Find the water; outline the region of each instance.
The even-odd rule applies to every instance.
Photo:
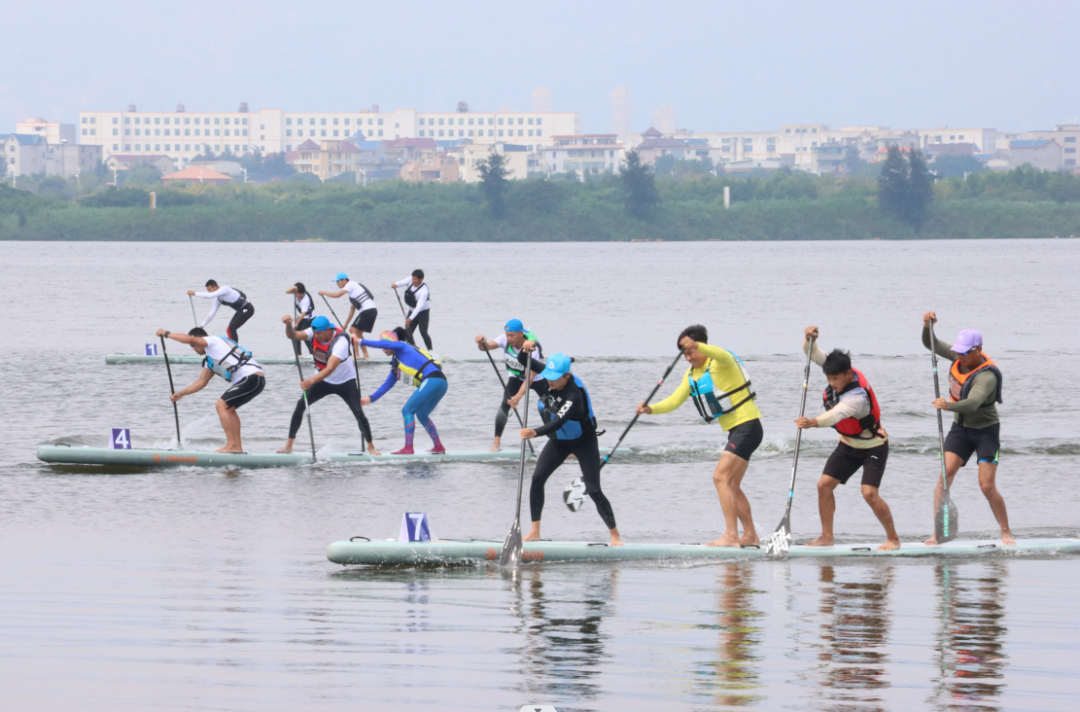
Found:
[[[1076,710],[1079,559],[1026,557],[982,560],[572,565],[530,566],[514,579],[491,569],[345,570],[324,560],[327,543],[354,535],[394,537],[403,511],[427,511],[440,537],[503,537],[512,519],[518,472],[512,462],[355,466],[330,464],[271,470],[183,470],[118,474],[38,463],[33,451],[49,441],[103,446],[110,427],[131,427],[136,445],[167,445],[175,435],[163,367],[103,365],[106,352],[140,353],[156,328],[189,329],[192,317],[184,292],[211,277],[246,291],[257,309],[240,338],[258,356],[288,356],[279,317],[291,308],[284,290],[296,280],[328,292],[342,269],[377,291],[380,329],[399,323],[389,283],[423,266],[432,289],[434,347],[444,356],[475,356],[474,335],[492,336],[513,315],[537,331],[546,349],[580,357],[576,370],[589,386],[610,446],[665,367],[680,329],[697,321],[746,361],[759,395],[766,435],[744,483],[760,532],[772,531],[783,512],[802,374],[801,332],[810,322],[820,326],[822,346],[848,348],[877,391],[893,447],[882,489],[905,542],[930,533],[937,444],[928,356],[919,343],[920,313],[937,309],[942,339],[974,325],[1005,375],[1000,486],[1017,536],[1080,536],[1080,496],[1073,484],[1080,454],[1080,341],[1075,332],[1080,244],[1076,240],[960,242],[440,245],[0,243],[0,290],[10,314],[0,372],[0,417],[7,425],[0,447],[0,693],[5,709],[272,710],[316,709],[515,710],[527,703],[556,705],[559,710],[909,710]],[[724,440],[686,407],[671,415],[642,419],[626,441],[640,454],[604,470],[605,487],[627,541],[700,542],[716,538],[722,519],[709,476]],[[487,363],[449,364],[450,392],[433,417],[451,450],[488,447],[499,387]],[[246,448],[265,451],[282,444],[297,391],[293,366],[268,366],[266,393],[241,410]],[[797,541],[817,534],[815,482],[836,435],[812,430],[805,438],[792,520]],[[549,483],[543,535],[554,539],[599,540],[606,533],[591,504],[575,515],[560,506],[558,491],[577,471],[565,467]],[[186,445],[207,449],[224,443],[212,405],[222,389],[217,382],[179,404]],[[360,438],[343,405],[329,398],[312,409],[316,440],[322,452],[358,449]],[[854,486],[838,489],[837,533],[841,541],[878,541],[882,532]],[[971,472],[964,470],[954,489],[964,535],[994,537],[996,525]],[[399,447],[401,386],[367,411],[381,449]],[[365,392],[382,383],[386,365],[361,366]],[[196,378],[197,366],[175,366],[178,386]],[[815,369],[810,411],[825,378]]]

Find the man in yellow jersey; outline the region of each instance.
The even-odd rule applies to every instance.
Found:
[[[678,388],[667,398],[650,406],[639,404],[637,414],[662,414],[675,410],[691,397],[700,415],[707,423],[716,422],[728,433],[728,442],[714,470],[713,479],[720,501],[725,521],[725,534],[708,545],[721,547],[756,546],[760,543],[753,523],[750,505],[740,486],[750,458],[762,441],[763,431],[760,421],[761,414],[755,403],[749,377],[740,359],[731,352],[708,344],[707,329],[700,324],[687,327],[679,336],[678,344],[690,366]],[[742,521],[743,535],[739,537],[737,524]]]

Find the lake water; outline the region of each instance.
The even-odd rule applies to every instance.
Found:
[[[610,446],[668,363],[678,331],[694,322],[707,324],[712,341],[744,357],[758,393],[766,435],[744,482],[759,531],[771,532],[783,514],[802,375],[801,333],[808,323],[821,327],[821,346],[849,348],[879,396],[892,450],[882,489],[903,541],[920,541],[931,532],[937,441],[929,357],[919,341],[922,311],[936,309],[943,340],[965,327],[979,328],[1005,376],[1000,484],[1016,536],[1080,536],[1080,337],[1077,330],[1080,241],[488,244],[262,244],[0,243],[0,290],[10,315],[0,373],[0,475],[0,707],[13,710],[516,710],[528,703],[568,710],[1076,710],[1080,691],[1074,665],[1080,651],[1080,558],[1066,556],[924,561],[818,561],[529,565],[512,577],[493,569],[344,569],[325,560],[326,544],[355,535],[395,537],[403,511],[427,511],[438,536],[503,538],[513,519],[518,470],[513,462],[358,466],[324,463],[292,469],[106,473],[39,463],[34,449],[55,442],[104,446],[110,427],[131,427],[136,446],[168,445],[174,433],[164,366],[105,366],[106,353],[140,353],[157,327],[186,331],[193,321],[185,291],[212,278],[245,291],[257,309],[240,338],[257,356],[289,356],[279,318],[292,308],[284,290],[296,280],[327,291],[341,269],[373,288],[380,306],[379,330],[401,322],[389,284],[421,266],[433,293],[432,337],[442,356],[475,356],[474,335],[494,336],[511,316],[536,330],[547,351],[576,356]],[[604,484],[627,542],[705,542],[718,537],[723,518],[709,477],[725,439],[686,406],[672,415],[641,420],[625,441],[637,454],[604,470]],[[449,449],[487,448],[500,390],[489,364],[448,363],[449,392],[433,417]],[[241,411],[247,450],[274,450],[283,442],[298,390],[294,366],[267,366],[267,391]],[[804,438],[792,520],[797,542],[819,533],[815,483],[836,440],[833,431],[812,431]],[[590,503],[578,514],[562,508],[558,492],[578,472],[572,465],[551,478],[544,521],[545,538],[602,541],[606,531]],[[213,405],[223,386],[218,381],[178,405],[186,446],[202,449],[224,443]],[[360,437],[342,402],[329,398],[312,408],[320,451],[356,451]],[[964,536],[994,538],[996,525],[969,466],[953,488]],[[882,531],[854,485],[838,490],[837,533],[841,541],[878,541]],[[366,411],[383,451],[401,446],[401,386]],[[369,363],[360,372],[366,393],[382,382],[388,367]],[[824,376],[815,368],[808,411],[818,413]],[[178,386],[195,379],[198,367],[177,365]],[[224,332],[225,309],[212,326]]]

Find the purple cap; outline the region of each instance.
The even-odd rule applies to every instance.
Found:
[[[974,329],[965,329],[958,334],[957,339],[951,349],[958,354],[965,354],[973,348],[982,346],[983,340],[980,332]]]

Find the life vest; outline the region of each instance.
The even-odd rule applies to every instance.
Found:
[[[860,439],[872,439],[879,436],[880,424],[880,407],[873,390],[869,385],[865,377],[859,370],[851,369],[857,378],[838,392],[828,385],[823,392],[823,402],[826,410],[830,410],[838,404],[842,395],[857,388],[863,388],[867,394],[870,402],[871,411],[868,415],[858,419],[851,417],[842,419],[832,426],[836,430],[843,435]],[[863,437],[864,430],[871,433],[869,437]]]
[[[203,365],[208,368],[228,382],[230,382],[234,373],[240,368],[252,360],[252,353],[225,336],[215,336],[231,345],[230,351],[220,361],[215,361],[209,354],[205,355]]]
[[[302,318],[307,319],[311,319],[314,309],[314,303],[309,294],[305,293],[295,298],[295,308]],[[308,306],[305,310],[302,306],[305,297],[307,300]]]
[[[709,359],[705,365],[703,375],[696,380],[693,376],[693,366],[688,371],[688,380],[690,388],[691,397],[701,417],[708,423],[730,413],[756,397],[756,393],[752,392],[750,378],[741,359],[736,355],[729,351],[739,366],[744,382],[741,386],[731,391],[719,394],[715,392],[710,370],[713,360]],[[732,396],[742,391],[746,391],[746,396],[737,402],[733,402]]]
[[[233,302],[229,302],[222,300],[221,303],[237,311],[239,311],[247,305],[246,295],[240,290],[236,289],[235,291],[240,295],[240,298]]]
[[[373,302],[373,297],[370,291],[362,284],[358,282],[354,282],[364,290],[359,300],[349,295],[349,300],[352,305],[358,311],[362,311],[362,305],[365,301],[372,300]]]
[[[415,294],[420,288],[425,286],[427,282],[422,282],[421,285],[415,286],[409,286],[406,290],[404,296],[404,303],[410,307],[416,307],[417,301]],[[430,304],[430,288],[429,291],[428,298]]]
[[[966,399],[974,381],[974,376],[984,370],[988,370],[996,375],[997,383],[996,403],[1002,403],[1002,373],[993,361],[984,355],[985,361],[980,365],[965,374],[960,373],[959,369],[958,360],[953,362],[949,372],[950,388],[950,401],[957,402]]]
[[[550,391],[538,400],[538,407],[541,417],[545,423],[554,421],[573,405],[568,401],[558,405],[561,400],[556,391]],[[580,438],[586,433],[580,421],[576,420],[567,420],[554,434],[557,440],[572,440]],[[587,417],[592,433],[596,431],[597,423],[589,395],[583,383],[578,376],[573,375],[573,380],[577,387],[584,395],[587,408]]]
[[[339,339],[344,338],[349,341],[351,353],[351,342],[348,335],[339,328],[335,327],[335,334],[329,341],[324,344],[320,342],[316,337],[312,338],[313,353],[312,351],[314,365],[317,371],[323,370],[327,365],[333,349]]]
[[[424,373],[429,365],[434,365],[437,369],[441,371],[441,363],[425,350],[415,346],[410,346],[427,359],[418,369],[411,368],[400,362],[396,356],[394,357],[391,365],[391,369],[398,372],[400,380],[405,380],[411,377],[413,387],[419,387],[425,378],[431,374]]]
[[[504,360],[507,370],[511,376],[521,378],[524,372],[524,367],[520,362],[518,357],[521,352],[508,344],[505,350],[505,356]],[[534,361],[543,361],[542,349],[538,342],[536,352],[533,358]],[[526,340],[536,341],[536,334],[530,330],[525,333]]]

